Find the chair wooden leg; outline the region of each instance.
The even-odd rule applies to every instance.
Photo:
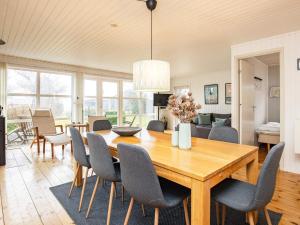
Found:
[[[79,166],[78,164],[76,171],[72,184],[70,189],[68,197],[70,197],[75,184],[77,175],[79,170]]]
[[[111,182],[111,187],[110,194],[109,203],[107,217],[107,221],[106,225],[109,225],[110,223],[111,213],[113,200],[113,196],[115,192],[115,182]]]
[[[122,202],[123,205],[124,201],[124,186],[122,184],[121,190],[122,188],[121,192],[122,198],[121,196]]]
[[[97,191],[98,186],[100,179],[98,176],[93,190],[93,191],[89,204],[88,209],[86,214],[86,218],[88,218],[90,211],[91,208],[95,197],[95,195]]]
[[[37,149],[39,155],[40,153],[40,139],[37,135]]]
[[[73,155],[73,142],[72,141],[70,142],[71,148],[71,152]]]
[[[114,182],[115,187],[114,190],[114,194],[116,200],[117,197],[117,192],[116,187],[116,183]]]
[[[141,204],[141,206],[142,212],[144,217],[146,217],[145,208],[144,209],[144,204]]]
[[[45,155],[46,141],[45,137],[43,140],[43,155]]]
[[[186,225],[190,225],[189,217],[188,208],[188,203],[187,199],[184,199],[183,202],[184,211],[185,217],[185,221]]]
[[[36,140],[35,137],[32,141],[31,146],[30,144],[30,149],[31,149]]]
[[[255,225],[254,220],[254,213],[252,212],[248,212],[248,220],[250,225]]]
[[[51,154],[53,160],[54,158],[54,144],[51,143]]]
[[[225,225],[226,215],[226,206],[224,205],[222,205],[222,225]]]
[[[88,170],[90,169],[86,168],[86,172],[85,173],[83,186],[81,191],[81,195],[79,205],[78,211],[80,212],[81,208],[84,195],[86,185],[88,172]]]
[[[65,147],[66,146],[62,145],[62,154],[64,157],[64,151]]]
[[[216,213],[217,225],[220,225],[220,206],[219,202],[217,202],[215,203],[216,209]]]
[[[268,211],[266,207],[265,206],[264,211],[265,217],[267,221],[267,223],[268,225],[272,225],[272,224]]]
[[[159,225],[159,208],[155,208],[155,212],[154,225]]]
[[[128,225],[128,224],[131,214],[134,203],[134,199],[132,198],[131,198],[127,213],[125,218],[124,225]]]

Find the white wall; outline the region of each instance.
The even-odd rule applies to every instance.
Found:
[[[300,118],[300,106],[299,102],[300,90],[300,71],[297,70],[297,58],[300,58],[300,31],[293,32],[253,41],[232,46],[231,50],[232,64],[231,66],[232,70],[233,96],[232,112],[233,120],[233,126],[237,127],[238,123],[238,112],[239,108],[238,101],[238,71],[237,66],[238,58],[246,58],[252,56],[276,52],[280,51],[281,68],[280,69],[281,96],[280,107],[281,135],[281,140],[286,142],[286,144],[281,165],[282,170],[300,173],[300,155],[295,153],[295,136],[294,138],[295,124],[296,120]]]
[[[202,74],[191,76],[181,77],[177,77],[172,79],[171,86],[172,90],[177,86],[189,86],[192,93],[197,103],[201,104],[202,108],[201,108],[200,112],[209,113],[231,113],[231,105],[225,104],[225,83],[230,83],[231,81],[230,71],[218,71],[212,73]],[[217,105],[205,105],[204,96],[204,86],[209,84],[218,84],[219,100]]]
[[[269,94],[268,97],[268,121],[271,122],[280,122],[280,98],[271,98]],[[270,88],[273,87],[280,87],[280,66],[278,65],[274,65],[276,66],[269,66],[268,80],[269,86],[268,84],[269,89],[268,89],[270,92]]]

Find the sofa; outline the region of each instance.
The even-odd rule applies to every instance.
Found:
[[[216,118],[221,119],[225,119],[224,126],[228,126],[231,127],[231,114],[210,113],[199,113],[197,117],[193,121],[191,127],[191,135],[194,137],[205,138],[207,139],[211,130],[213,126],[213,123],[216,122]],[[202,124],[200,120],[199,122],[199,117],[202,115],[204,115],[210,118],[210,123],[206,122],[205,124]]]

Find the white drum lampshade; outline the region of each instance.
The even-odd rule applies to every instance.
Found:
[[[155,60],[141,60],[143,61],[138,61],[133,64],[133,79],[134,87],[136,91],[155,92],[159,92],[170,91],[170,65],[169,63],[165,61]]]

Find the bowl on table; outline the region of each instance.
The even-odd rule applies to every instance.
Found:
[[[114,127],[116,128],[112,128],[112,131],[121,136],[132,136],[141,131],[143,129],[139,127]]]

